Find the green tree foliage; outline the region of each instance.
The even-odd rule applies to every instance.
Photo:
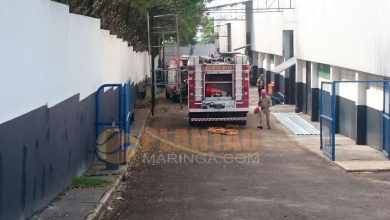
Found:
[[[184,45],[195,42],[194,38],[197,32],[197,27],[201,24],[206,3],[213,0],[53,0],[69,5],[71,12],[101,19],[101,28],[109,30],[111,34],[117,35],[125,40],[137,50],[146,50],[148,42],[147,23],[147,11],[151,9],[157,9],[163,13],[174,13],[180,15],[179,23],[180,43]]]
[[[212,17],[204,16],[199,27],[199,30],[201,34],[200,38],[197,39],[197,42],[201,44],[213,43],[215,39],[214,34],[214,20]]]

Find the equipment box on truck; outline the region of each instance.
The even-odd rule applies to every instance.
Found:
[[[220,61],[211,59],[206,61],[198,56],[190,56],[188,63],[188,101],[189,121],[190,125],[203,124],[209,122],[226,122],[245,125],[246,121],[246,116],[249,109],[249,74],[250,66],[248,56],[235,54],[230,58],[226,58]]]

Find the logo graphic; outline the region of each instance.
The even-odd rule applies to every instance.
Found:
[[[177,129],[173,130],[165,129],[145,129],[139,139],[136,137],[124,133],[117,128],[110,128],[101,133],[97,141],[96,148],[96,153],[99,158],[106,162],[123,164],[131,161],[135,154],[137,149],[142,149],[143,155],[143,163],[204,163],[217,162],[230,163],[234,162],[241,163],[259,163],[260,142],[258,130],[252,129],[244,129],[225,132],[221,132],[217,129]]]
[[[97,157],[101,160],[105,162],[116,164],[124,164],[131,161],[136,152],[135,146],[138,146],[138,139],[135,137],[128,134],[122,133],[124,132],[117,128],[111,128],[102,132],[99,136],[97,140],[95,149]]]

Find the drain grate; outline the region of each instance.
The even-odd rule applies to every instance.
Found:
[[[321,132],[312,125],[303,119],[298,115],[295,113],[272,113],[279,121],[295,135],[319,135]]]

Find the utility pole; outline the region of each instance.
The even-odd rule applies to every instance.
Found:
[[[180,109],[183,110],[182,97],[182,84],[183,86],[182,77],[182,70],[180,66],[179,65],[179,70],[178,68],[179,74],[179,83],[180,81],[179,88],[179,93],[180,105]],[[176,39],[177,37],[176,46],[176,53],[179,57],[180,49],[180,44],[179,31],[178,26],[179,28],[178,20],[178,16],[176,13]]]

